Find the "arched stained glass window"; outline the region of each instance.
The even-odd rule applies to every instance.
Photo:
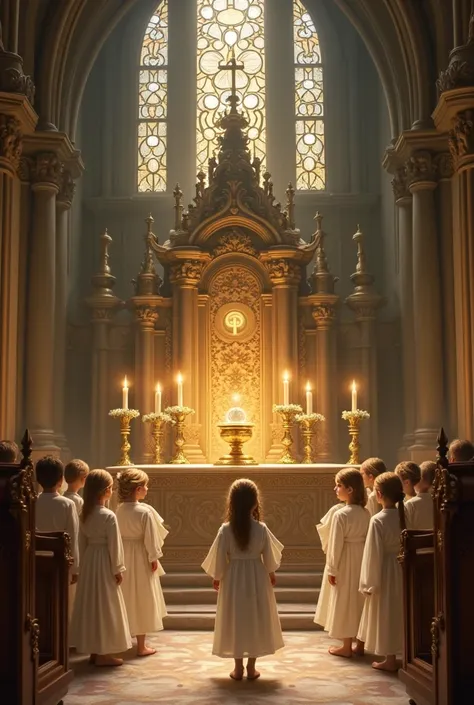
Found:
[[[216,148],[217,131],[216,122],[220,114],[228,107],[226,100],[230,92],[231,79],[229,71],[221,70],[219,66],[227,64],[233,50],[238,64],[243,64],[244,68],[236,73],[237,92],[241,100],[243,109],[247,113],[250,125],[248,132],[251,153],[265,161],[265,74],[264,51],[264,0],[197,0],[198,24],[197,49],[197,169],[204,169]]]
[[[145,34],[141,52],[139,75],[138,157],[138,192],[166,191],[167,103],[168,36],[168,0],[162,0],[148,24]]]
[[[324,190],[326,186],[325,159],[323,72],[319,40],[313,21],[300,0],[293,1],[294,38],[295,92],[296,134],[296,184],[298,190]]]

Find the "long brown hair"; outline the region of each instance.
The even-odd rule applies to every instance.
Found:
[[[113,485],[113,479],[108,471],[101,469],[95,469],[90,471],[86,478],[83,494],[84,503],[81,514],[81,521],[85,523],[100,499],[105,493],[109,487]]]
[[[260,522],[262,513],[261,504],[258,487],[252,480],[242,478],[234,482],[230,487],[227,499],[226,516],[226,521],[228,521],[237,544],[241,550],[246,550],[249,544],[252,522],[252,518]]]
[[[353,489],[352,503],[365,507],[367,502],[367,494],[363,482],[362,476],[359,470],[351,467],[347,467],[340,470],[336,475],[335,481],[341,483],[344,487]]]
[[[402,532],[406,527],[403,486],[399,475],[393,472],[385,472],[378,476],[374,482],[374,488],[379,491],[382,496],[397,505],[400,527]]]

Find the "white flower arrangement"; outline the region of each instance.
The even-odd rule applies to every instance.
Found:
[[[301,423],[305,422],[312,423],[322,422],[326,420],[323,414],[315,413],[307,414],[303,413],[296,416],[295,419],[297,423]]]
[[[181,406],[175,405],[176,406],[167,407],[164,412],[171,417],[178,414],[191,415],[195,414],[195,410],[189,407],[185,406]]]
[[[156,421],[161,421],[164,423],[172,423],[173,421],[171,417],[168,413],[164,412],[156,413],[153,412],[142,416],[142,422],[147,423],[152,423]]]
[[[133,409],[125,409],[120,408],[116,409],[109,410],[109,416],[115,418],[119,418],[127,416],[132,419],[140,416],[140,411]]]
[[[301,406],[297,404],[274,404],[272,408],[273,413],[285,413],[298,414],[302,414],[303,410]]]
[[[370,413],[364,410],[357,409],[354,411],[346,411],[348,410],[342,412],[342,419],[348,421],[354,419],[361,420],[370,418]]]

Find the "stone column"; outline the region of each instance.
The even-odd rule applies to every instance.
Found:
[[[0,114],[0,287],[0,434],[2,438],[14,439],[16,430],[18,331],[18,285],[20,252],[19,247],[19,211],[20,185],[15,173],[19,167],[22,143],[20,121],[12,116]],[[27,259],[25,251],[22,258]]]
[[[432,154],[428,151],[420,151],[414,153],[408,160],[406,165],[409,189],[413,197],[413,271],[414,283],[413,298],[415,343],[416,395],[416,418],[415,441],[411,449],[413,460],[426,459],[428,453],[433,454],[436,444],[436,438],[444,416],[444,384],[442,350],[442,344],[440,268],[434,191],[436,187],[436,180]]]
[[[173,341],[174,383],[175,387],[173,392],[176,404],[177,398],[176,374],[181,373],[183,377],[184,390],[183,399],[184,405],[193,408],[196,412],[194,416],[188,418],[185,433],[186,443],[184,449],[185,455],[191,463],[205,463],[206,459],[200,446],[200,434],[202,421],[199,414],[198,401],[199,379],[198,352],[198,286],[203,268],[203,262],[195,259],[185,259],[172,264],[170,279],[173,285]]]
[[[334,335],[335,331],[334,326],[336,318],[336,304],[339,297],[335,295],[331,297],[328,293],[326,296],[313,297],[314,303],[312,314],[316,324],[316,404],[314,410],[325,417],[325,421],[322,426],[317,451],[316,457],[319,462],[330,462],[334,459],[337,446],[337,410],[336,406],[337,396],[334,392],[336,383],[336,360]]]
[[[415,370],[415,351],[413,297],[413,244],[412,229],[413,225],[412,206],[412,197],[407,185],[407,177],[405,168],[398,168],[392,183],[396,205],[398,209],[399,282],[399,291],[401,322],[404,409],[405,431],[399,457],[407,458],[407,449],[414,444],[414,433],[416,422]]]
[[[54,426],[56,434],[56,445],[60,448],[63,459],[68,459],[70,453],[64,429],[65,417],[65,401],[67,393],[65,388],[66,374],[67,305],[68,301],[68,249],[69,227],[69,215],[75,188],[75,184],[70,172],[65,170],[62,175],[60,190],[56,199],[56,291],[55,336],[54,369],[55,393]]]
[[[55,349],[55,313],[56,269],[56,199],[61,183],[61,164],[55,153],[45,152],[35,155],[32,171],[33,211],[30,251],[27,344],[28,348],[26,364],[27,380],[25,392],[26,396],[26,412],[27,424],[33,438],[35,451],[39,454],[57,454],[59,449],[55,441],[54,423]]]

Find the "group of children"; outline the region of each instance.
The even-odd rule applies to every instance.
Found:
[[[36,477],[43,490],[36,503],[36,525],[39,532],[68,531],[72,547],[70,643],[81,653],[90,653],[90,662],[98,666],[120,666],[124,660],[115,656],[132,648],[131,636],[136,637],[138,656],[148,656],[156,652],[146,645],[146,634],[161,630],[166,612],[159,576],[164,574],[159,562],[167,531],[159,514],[144,502],[148,489],[148,475],[136,468],[128,468],[116,476],[119,505],[115,514],[106,506],[112,495],[114,480],[106,470],[91,470],[82,460],[72,460],[64,469],[60,460],[47,456],[36,463]],[[373,663],[374,668],[391,671],[397,670],[396,656],[402,651],[402,571],[397,559],[401,532],[405,528],[423,531],[433,530],[433,503],[431,492],[437,464],[402,462],[390,473],[380,458],[369,458],[359,468],[345,467],[335,475],[335,492],[339,502],[330,509],[317,526],[326,561],[315,619],[332,637],[342,641],[342,646],[329,648],[330,654],[348,658],[368,652],[385,658]],[[218,593],[213,654],[235,660],[231,678],[242,681],[245,670],[249,681],[259,677],[255,662],[259,656],[272,654],[284,645],[274,590],[275,574],[281,563],[283,546],[263,522],[260,495],[255,482],[240,478],[231,485],[227,499],[226,517],[202,565]],[[474,457],[474,447],[469,441],[455,441],[450,445],[449,461],[468,461]],[[13,462],[9,442],[0,442],[0,462]],[[65,478],[67,491],[59,494]]]

